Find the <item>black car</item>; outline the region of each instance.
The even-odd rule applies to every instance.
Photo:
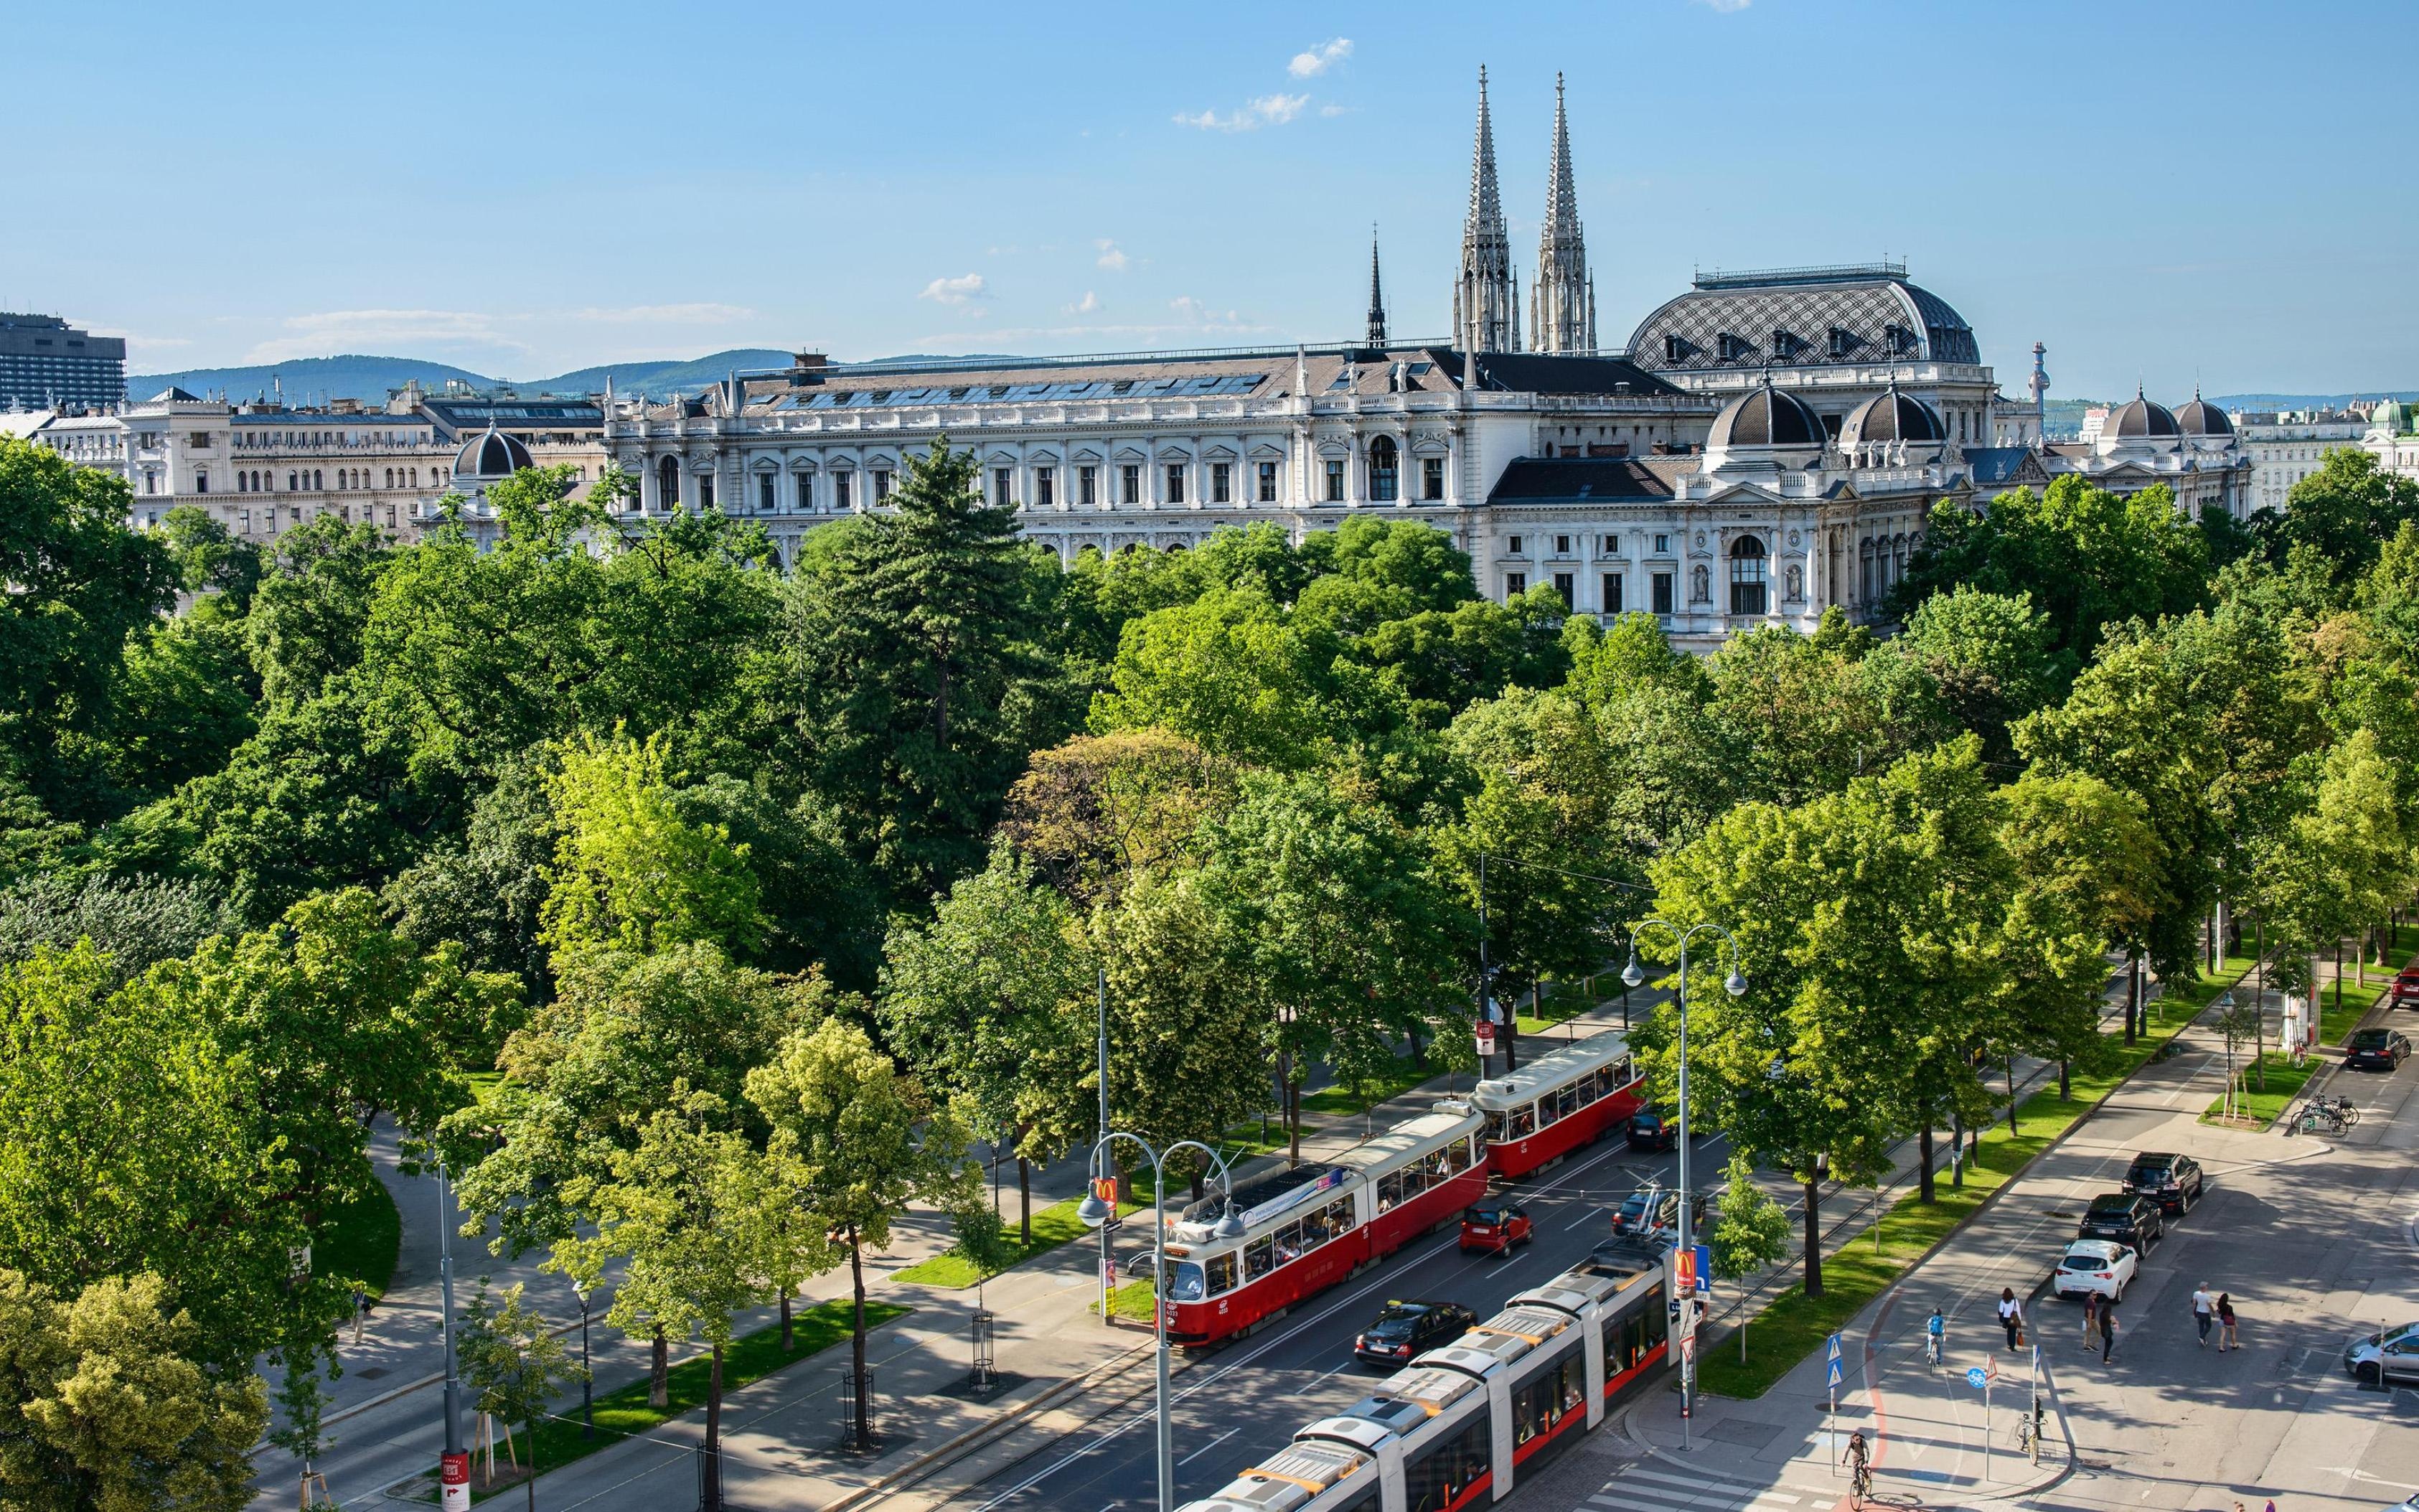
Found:
[[[1675,1242],[1680,1202],[1676,1188],[1651,1185],[1633,1192],[1613,1214],[1612,1230],[1614,1236]],[[1707,1195],[1701,1190],[1692,1193],[1691,1206],[1702,1231],[1707,1208]]]
[[[1364,1362],[1390,1365],[1406,1365],[1420,1353],[1456,1339],[1478,1322],[1474,1312],[1459,1304],[1445,1302],[1389,1301],[1374,1323],[1356,1337],[1354,1356]]]
[[[1597,1242],[1592,1249],[1589,1257],[1579,1269],[1599,1275],[1625,1278],[1662,1268],[1671,1244],[1649,1240],[1617,1237]]]
[[[2127,1244],[2140,1255],[2164,1236],[2164,1218],[2160,1203],[2150,1196],[2125,1193],[2111,1193],[2093,1197],[2078,1227],[2078,1237],[2111,1240]]]
[[[1677,1126],[1659,1112],[1642,1111],[1627,1119],[1626,1141],[1628,1149],[1668,1152],[1676,1148]]]
[[[2121,1183],[2125,1194],[2150,1197],[2165,1212],[2182,1215],[2204,1196],[2205,1177],[2197,1163],[2188,1156],[2172,1152],[2144,1152],[2135,1154]]]
[[[2349,1039],[2344,1065],[2350,1068],[2395,1070],[2411,1054],[2411,1041],[2397,1031],[2382,1028],[2368,1028],[2357,1031]]]

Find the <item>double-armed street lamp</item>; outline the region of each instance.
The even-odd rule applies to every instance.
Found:
[[[575,1276],[571,1283],[578,1300],[580,1315],[582,1379],[582,1439],[593,1439],[594,1435],[593,1417],[593,1373],[591,1366],[589,1324],[591,1308],[591,1287]]]
[[[1695,1222],[1690,1176],[1688,1114],[1687,1030],[1689,945],[1700,933],[1717,933],[1728,948],[1731,968],[1723,986],[1733,998],[1745,995],[1749,984],[1738,968],[1739,948],[1728,930],[1708,921],[1685,929],[1658,918],[1644,920],[1632,927],[1630,956],[1621,977],[1626,985],[1634,989],[1646,980],[1637,953],[1637,938],[1647,930],[1659,929],[1678,939],[1679,954],[1677,1005],[1677,1163],[1680,1245],[1693,1259]],[[1685,1448],[1687,1444],[1694,1402],[1694,1337],[1685,1335],[1682,1355],[1682,1409]],[[1693,1297],[1682,1303],[1683,1308],[1693,1306]]]
[[[1153,1275],[1156,1350],[1156,1455],[1159,1512],[1173,1512],[1176,1504],[1170,1400],[1170,1369],[1167,1326],[1170,1314],[1165,1260],[1164,1159],[1187,1149],[1200,1151],[1213,1165],[1224,1199],[1222,1214],[1212,1228],[1213,1239],[1239,1240],[1247,1228],[1233,1204],[1230,1174],[1225,1159],[1214,1149],[1194,1140],[1177,1141],[1162,1151],[1136,1134],[1112,1130],[1096,1143],[1092,1154],[1093,1187],[1077,1210],[1079,1218],[1088,1227],[1100,1228],[1115,1215],[1115,1177],[1109,1174],[1109,1151],[1117,1141],[1127,1141],[1138,1147],[1152,1165],[1156,1219]],[[1103,1318],[1106,1322],[1108,1304],[1104,1296]]]

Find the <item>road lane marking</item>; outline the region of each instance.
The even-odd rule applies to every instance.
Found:
[[[1205,1454],[1240,1431],[1240,1428],[1229,1429],[1176,1462],[1179,1467]]]

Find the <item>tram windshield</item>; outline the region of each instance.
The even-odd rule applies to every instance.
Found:
[[[1165,1261],[1166,1273],[1163,1286],[1167,1300],[1175,1302],[1200,1301],[1206,1294],[1204,1270],[1197,1261]]]

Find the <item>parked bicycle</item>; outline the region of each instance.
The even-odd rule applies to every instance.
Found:
[[[2313,1099],[2313,1105],[2329,1109],[2346,1125],[2357,1124],[2360,1119],[2360,1109],[2347,1097],[2338,1096],[2331,1099],[2322,1096]]]
[[[2340,1134],[2345,1133],[2350,1125],[2350,1119],[2333,1103],[2314,1103],[2306,1106],[2294,1126],[2299,1133]]]

